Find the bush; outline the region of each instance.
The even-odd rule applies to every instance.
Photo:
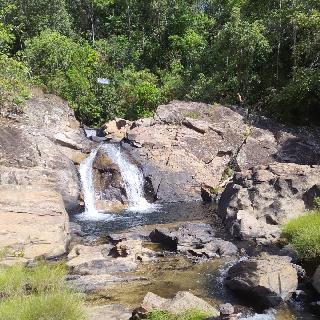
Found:
[[[189,310],[179,315],[175,315],[171,313],[163,311],[154,311],[149,314],[147,319],[150,320],[203,320],[208,318],[208,314],[198,310]]]
[[[160,90],[157,85],[157,77],[147,70],[136,71],[134,68],[128,68],[123,70],[120,80],[118,89],[119,91],[119,99],[123,109],[124,117],[131,120],[135,120],[142,117],[147,117],[152,115],[154,111],[161,101],[161,95]]]
[[[13,320],[81,320],[86,318],[81,307],[81,302],[78,296],[65,291],[66,292],[57,292],[39,295],[32,295],[25,297],[17,297],[6,300],[0,303],[0,319]]]
[[[25,99],[29,97],[29,90],[28,86],[29,78],[29,70],[24,64],[13,59],[4,54],[0,54],[0,109],[5,108],[11,111],[18,110],[20,105],[24,102]]]
[[[59,95],[70,103],[82,121],[88,124],[97,124],[100,120],[101,110],[95,103],[95,97],[92,88],[95,82],[93,75],[95,67],[99,60],[98,54],[86,41],[76,42],[71,39],[56,32],[48,31],[44,31],[38,36],[26,42],[26,48],[24,52],[25,58],[32,70],[34,76],[39,82],[47,87],[49,91],[53,92]]]
[[[308,260],[320,257],[320,210],[310,212],[304,216],[294,219],[287,223],[283,230],[283,234],[289,241],[298,253],[298,254],[301,259]]]

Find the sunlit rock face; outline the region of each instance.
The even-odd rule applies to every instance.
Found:
[[[64,253],[68,238],[67,231],[68,220],[66,210],[70,213],[77,211],[79,207],[80,183],[76,166],[82,161],[91,147],[73,113],[66,102],[53,95],[47,95],[37,92],[33,98],[27,101],[23,109],[23,113],[8,117],[0,117],[0,180],[1,204],[0,219],[3,224],[1,238],[1,246],[13,246],[12,250],[20,249],[22,257],[29,259],[41,256],[56,256]]]
[[[235,107],[229,108],[218,105],[210,105],[201,103],[174,101],[169,104],[159,106],[153,118],[141,119],[132,123],[122,120],[114,121],[106,124],[108,138],[117,141],[122,137],[122,146],[141,167],[146,178],[152,184],[156,199],[161,202],[191,201],[193,200],[210,199],[210,193],[215,193],[234,172],[240,172],[256,166],[277,163],[291,163],[312,165],[319,164],[320,159],[319,134],[315,129],[312,133],[303,128],[291,129],[265,118],[259,117],[247,116],[243,110]]]

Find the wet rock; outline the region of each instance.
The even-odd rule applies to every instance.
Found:
[[[237,320],[238,318],[237,314],[235,314],[235,312],[234,308],[231,304],[227,303],[228,304],[223,304],[219,306],[220,314],[219,316],[208,320]]]
[[[313,275],[312,284],[313,286],[320,295],[320,265],[316,270],[315,274]]]
[[[310,308],[313,313],[320,316],[320,301],[318,301],[310,303]]]
[[[118,285],[122,283],[132,283],[137,281],[139,283],[148,281],[145,277],[132,276],[127,274],[116,275],[110,274],[98,274],[94,275],[69,275],[66,280],[67,280],[67,286],[73,290],[84,293],[95,293],[102,292],[108,287],[113,284]]]
[[[239,293],[245,293],[251,300],[252,304],[262,306],[267,308],[275,306],[279,304],[283,301],[287,301],[295,291],[297,289],[298,281],[298,277],[297,272],[290,262],[290,257],[271,256],[263,253],[261,256],[242,261],[230,268],[225,282],[229,288]]]
[[[230,315],[234,314],[235,311],[233,306],[231,304],[227,303],[228,304],[223,304],[219,306],[220,314],[221,315]]]
[[[125,241],[122,241],[115,245],[108,244],[97,246],[89,246],[79,245],[75,246],[69,254],[67,264],[71,269],[74,274],[86,275],[103,274],[113,274],[119,272],[129,272],[135,270],[137,267],[139,262],[144,261],[148,261],[154,258],[154,252],[143,247],[141,240],[129,240]]]
[[[218,310],[202,299],[197,297],[191,293],[186,291],[182,291],[177,293],[173,299],[165,299],[150,292],[146,295],[141,306],[148,311],[157,310],[161,310],[170,312],[174,314],[179,314],[191,309],[196,309],[204,312],[213,317],[219,315]]]
[[[115,164],[112,161],[102,150],[98,150],[96,157],[93,163],[93,175],[96,198],[96,205],[97,209],[101,211],[111,212],[117,212],[127,208],[127,204],[126,193],[123,181],[119,167]]]
[[[190,256],[208,258],[229,256],[237,254],[238,250],[236,246],[230,242],[214,237],[214,231],[209,224],[199,223],[186,223],[172,229],[160,228],[153,230],[150,234],[150,238],[153,242],[160,243],[170,250],[186,254]]]
[[[240,238],[245,240],[250,239],[265,243],[277,241],[281,232],[280,227],[290,219],[297,217],[302,214],[313,205],[311,200],[318,195],[315,187],[320,185],[320,166],[312,166],[292,164],[271,164],[273,165],[256,167],[250,170],[239,173],[235,175],[232,182],[228,184],[221,196],[219,203],[219,212],[234,237]]]

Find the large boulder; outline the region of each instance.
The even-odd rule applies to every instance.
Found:
[[[84,159],[91,146],[73,112],[66,102],[54,95],[46,95],[39,90],[34,92],[33,98],[27,101],[23,108],[23,112],[11,118],[6,115],[0,115],[0,195],[1,206],[0,210],[1,218],[1,235],[0,248],[9,246],[15,248],[21,246],[22,251],[18,258],[22,255],[24,260],[40,257],[51,257],[63,254],[68,240],[68,217],[66,211],[70,214],[79,210],[80,183],[79,176],[76,166]]]
[[[102,127],[100,131],[102,131],[106,137],[113,140],[114,141],[120,141],[124,138],[125,138],[132,124],[131,122],[124,119],[118,118],[108,122]]]
[[[263,118],[247,116],[240,108],[227,108],[220,105],[210,105],[201,103],[174,101],[166,105],[159,106],[153,118],[142,119],[131,123],[122,119],[118,119],[105,125],[104,129],[107,137],[119,141],[123,136],[122,145],[130,154],[135,161],[140,164],[147,181],[151,183],[157,200],[163,202],[191,201],[212,198],[216,192],[230,176],[232,171],[243,171],[258,165],[267,165],[277,162],[288,162],[311,165],[320,163],[319,131],[310,132],[304,129],[291,129]]]
[[[320,194],[320,166],[313,166],[293,164],[274,164],[267,166],[258,166],[246,171],[235,174],[232,182],[228,184],[221,197],[219,203],[219,213],[225,221],[233,236],[243,239],[255,239],[259,242],[269,242],[276,241],[279,237],[282,225],[289,220],[303,214],[305,211],[313,206],[313,199]]]
[[[119,167],[106,155],[106,153],[99,149],[96,155],[95,159],[93,163],[93,172],[94,186],[96,197],[96,206],[98,210],[105,211],[113,211],[113,212],[122,210],[128,206],[126,192],[124,184]]]
[[[214,317],[219,315],[219,311],[214,307],[207,302],[189,292],[185,291],[181,291],[176,294],[174,298],[170,299],[166,299],[159,296],[153,293],[149,292],[145,297],[141,306],[148,311],[159,310],[166,311],[170,312],[174,314],[180,314],[188,310],[194,309],[205,312],[209,316]]]
[[[263,254],[260,256],[247,259],[239,262],[229,269],[225,282],[229,288],[241,294],[246,294],[249,299],[246,299],[254,305],[258,305],[266,308],[275,306],[283,301],[287,301],[296,290],[298,285],[298,276],[296,268],[290,262],[290,258],[286,257],[274,256]]]
[[[77,171],[75,166],[85,157],[85,153],[90,149],[90,145],[67,103],[53,95],[46,95],[38,93],[35,97],[27,101],[22,114],[16,117],[15,121],[5,118],[0,118],[0,185],[16,185],[20,186],[33,185],[47,189],[51,189],[61,194],[68,212],[72,212],[78,209],[78,203],[80,192],[80,183]]]
[[[68,216],[65,210],[61,195],[53,191],[29,186],[19,186],[7,185],[0,187],[0,248],[7,248],[8,256],[4,258],[5,262],[15,261],[17,257],[24,261],[32,260],[38,258],[51,258],[63,255],[66,251],[66,246],[69,238],[68,229]]]
[[[175,101],[167,105],[159,106],[153,119],[140,120],[134,123],[128,133],[123,145],[141,165],[145,176],[151,181],[158,201],[168,202],[202,200],[201,191],[206,190],[207,193],[218,186],[227,177],[225,173],[226,169],[231,162],[233,163],[246,139],[249,128],[241,114],[228,108],[198,103],[191,103]],[[267,163],[271,159],[276,147],[275,140],[268,148],[264,146],[260,147],[260,140],[253,139],[253,147],[260,151],[260,155],[257,160],[259,164]],[[248,168],[255,160],[249,154],[242,160],[241,167]]]
[[[151,241],[161,244],[167,248],[187,255],[193,257],[209,258],[230,256],[238,253],[237,247],[232,243],[215,237],[213,228],[209,224],[199,223],[185,223],[176,227],[168,229],[169,228],[158,228],[153,230],[150,234]]]

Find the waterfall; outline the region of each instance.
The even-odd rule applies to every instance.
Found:
[[[83,194],[85,205],[85,216],[93,218],[94,218],[100,215],[95,207],[95,194],[93,180],[93,163],[97,153],[99,147],[95,149],[94,149],[86,159],[81,162],[80,167],[80,176],[82,184]]]
[[[117,164],[120,170],[124,183],[128,201],[129,205],[129,210],[134,211],[145,211],[153,207],[145,198],[144,193],[144,178],[142,173],[137,166],[129,162],[123,153],[121,153],[120,146],[116,146],[111,144],[104,144],[101,148],[115,164]]]

